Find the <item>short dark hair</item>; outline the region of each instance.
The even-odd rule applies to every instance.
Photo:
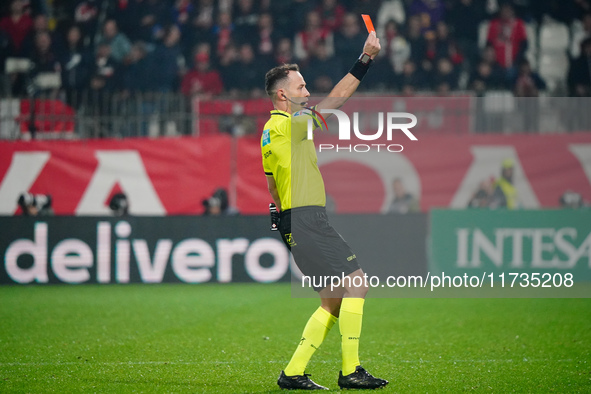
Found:
[[[274,92],[276,89],[279,82],[283,81],[287,78],[290,71],[300,71],[298,64],[283,64],[273,68],[266,73],[265,78],[265,90],[268,96],[272,97]]]

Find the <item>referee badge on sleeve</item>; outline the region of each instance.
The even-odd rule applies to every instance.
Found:
[[[263,147],[271,143],[270,135],[270,129],[267,129],[263,131],[262,145]]]

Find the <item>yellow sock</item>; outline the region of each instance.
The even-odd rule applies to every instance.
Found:
[[[323,341],[330,330],[338,319],[320,306],[312,315],[308,321],[304,329],[301,340],[288,365],[283,372],[288,376],[299,375],[303,375],[306,367],[313,354]]]
[[[360,364],[358,352],[359,344],[359,338],[361,333],[364,301],[364,298],[344,298],[341,305],[339,319],[339,324],[342,340],[342,372],[343,376],[348,375],[355,372],[356,367]]]

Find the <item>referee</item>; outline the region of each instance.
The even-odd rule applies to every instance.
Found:
[[[333,89],[328,96],[314,108],[305,107],[310,94],[297,64],[285,64],[269,70],[265,77],[265,88],[274,105],[269,121],[265,125],[261,140],[263,164],[269,190],[280,214],[279,229],[284,241],[290,249],[298,266],[304,275],[312,277],[337,276],[362,277],[363,273],[351,248],[328,222],[325,207],[326,199],[323,179],[317,165],[317,157],[313,140],[307,138],[308,122],[311,118],[314,128],[322,127],[316,112],[323,109],[336,109],[342,106],[356,90],[381,47],[376,34],[372,31],[365,42],[362,54],[350,70]],[[280,388],[314,390],[327,388],[313,382],[305,372],[308,362],[338,318],[342,344],[342,370],[339,374],[338,384],[341,388],[354,389],[375,389],[387,385],[388,381],[374,377],[361,367],[358,354],[364,303],[368,287],[354,287],[346,280],[342,287],[331,291],[330,287],[316,288],[321,300],[321,305],[312,315],[305,326],[301,340],[289,363],[281,373],[277,382]]]

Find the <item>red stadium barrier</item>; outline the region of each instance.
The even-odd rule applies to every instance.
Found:
[[[37,99],[35,102],[35,123],[36,131],[41,132],[70,133],[74,131],[75,112],[72,108],[61,101],[57,100],[43,100]],[[20,115],[16,120],[20,125],[21,132],[28,132],[31,118],[31,100],[20,100]]]
[[[244,214],[266,213],[270,199],[262,169],[259,139],[250,137],[238,139],[236,147],[232,149],[232,138],[224,135],[196,138],[62,141],[0,142],[0,214],[11,215],[16,212],[18,195],[25,191],[52,195],[56,214],[108,215],[108,199],[114,189],[120,188],[129,196],[132,214],[156,215],[199,214],[203,211],[202,200],[207,198],[219,187],[227,188],[234,197],[237,208]],[[325,179],[327,192],[336,206],[337,212],[386,212],[391,196],[391,181],[398,176],[402,178],[409,192],[418,197],[423,211],[436,207],[464,207],[480,182],[499,175],[501,161],[508,156],[516,162],[516,183],[522,208],[557,207],[560,196],[568,189],[581,193],[586,200],[591,200],[591,134],[578,133],[569,135],[471,136],[420,136],[419,141],[405,142],[403,153],[346,154],[319,154],[319,163]],[[319,137],[317,143],[335,142],[330,138]]]

